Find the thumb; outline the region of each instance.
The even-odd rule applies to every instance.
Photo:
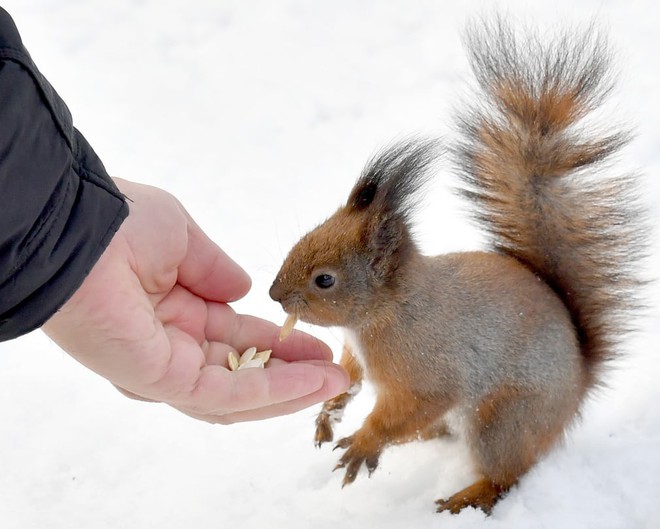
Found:
[[[178,269],[178,282],[195,294],[207,300],[222,302],[234,301],[243,297],[249,290],[251,286],[251,280],[248,274],[218,246],[211,240],[186,212],[188,220],[188,244],[185,256]]]

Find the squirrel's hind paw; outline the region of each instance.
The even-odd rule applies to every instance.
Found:
[[[453,514],[457,514],[466,507],[471,507],[478,508],[490,515],[494,506],[497,502],[508,489],[484,478],[478,481],[472,485],[458,492],[447,499],[441,499],[436,501],[437,509],[438,514],[447,510]]]

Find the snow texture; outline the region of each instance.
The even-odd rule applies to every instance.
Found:
[[[178,196],[202,227],[251,273],[255,287],[235,308],[282,323],[285,317],[266,292],[288,249],[305,232],[331,214],[345,198],[363,163],[383,144],[412,133],[428,131],[450,137],[451,111],[466,91],[467,63],[460,36],[468,18],[494,12],[493,2],[446,0],[333,1],[269,0],[7,0],[2,4],[14,17],[33,58],[70,107],[76,124],[100,155],[111,174],[163,187]],[[38,332],[0,346],[0,528],[7,529],[288,528],[531,528],[660,529],[660,369],[660,290],[656,284],[647,289],[651,312],[640,333],[626,342],[627,355],[609,377],[609,386],[584,407],[582,420],[570,431],[566,441],[538,464],[488,517],[473,509],[456,516],[434,513],[433,501],[469,484],[474,476],[466,448],[454,439],[388,448],[371,480],[363,475],[342,491],[340,472],[332,473],[338,454],[327,447],[316,450],[312,438],[316,407],[294,415],[257,423],[217,427],[194,421],[165,406],[128,400],[101,378],[81,367]],[[609,119],[634,127],[637,137],[620,162],[641,171],[655,226],[660,219],[660,97],[660,4],[654,0],[555,0],[548,2],[500,0],[497,10],[520,21],[547,28],[596,21],[610,36],[620,74]],[[450,191],[449,167],[443,168],[419,218],[419,237],[427,253],[478,248],[481,240]],[[338,425],[338,436],[353,433],[374,402],[368,384]],[[341,352],[341,333],[306,327]],[[650,273],[658,269],[660,250],[656,245]]]

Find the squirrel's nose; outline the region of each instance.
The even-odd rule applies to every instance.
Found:
[[[283,296],[283,290],[280,283],[281,283],[279,279],[275,279],[275,280],[269,290],[269,294],[272,299],[277,302],[281,303]]]

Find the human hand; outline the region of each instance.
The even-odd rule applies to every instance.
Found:
[[[45,333],[73,357],[114,384],[123,393],[134,398],[166,403],[195,418],[220,423],[262,419],[294,412],[345,391],[349,380],[342,368],[332,363],[330,348],[305,333],[295,332],[281,344],[278,339],[279,327],[259,318],[236,314],[226,303],[243,297],[250,288],[250,277],[207,237],[173,196],[157,188],[116,179],[117,186],[129,199],[130,213],[82,285],[71,298],[43,327]],[[274,350],[267,368],[230,371],[226,366],[229,351],[241,352],[251,346]]]

